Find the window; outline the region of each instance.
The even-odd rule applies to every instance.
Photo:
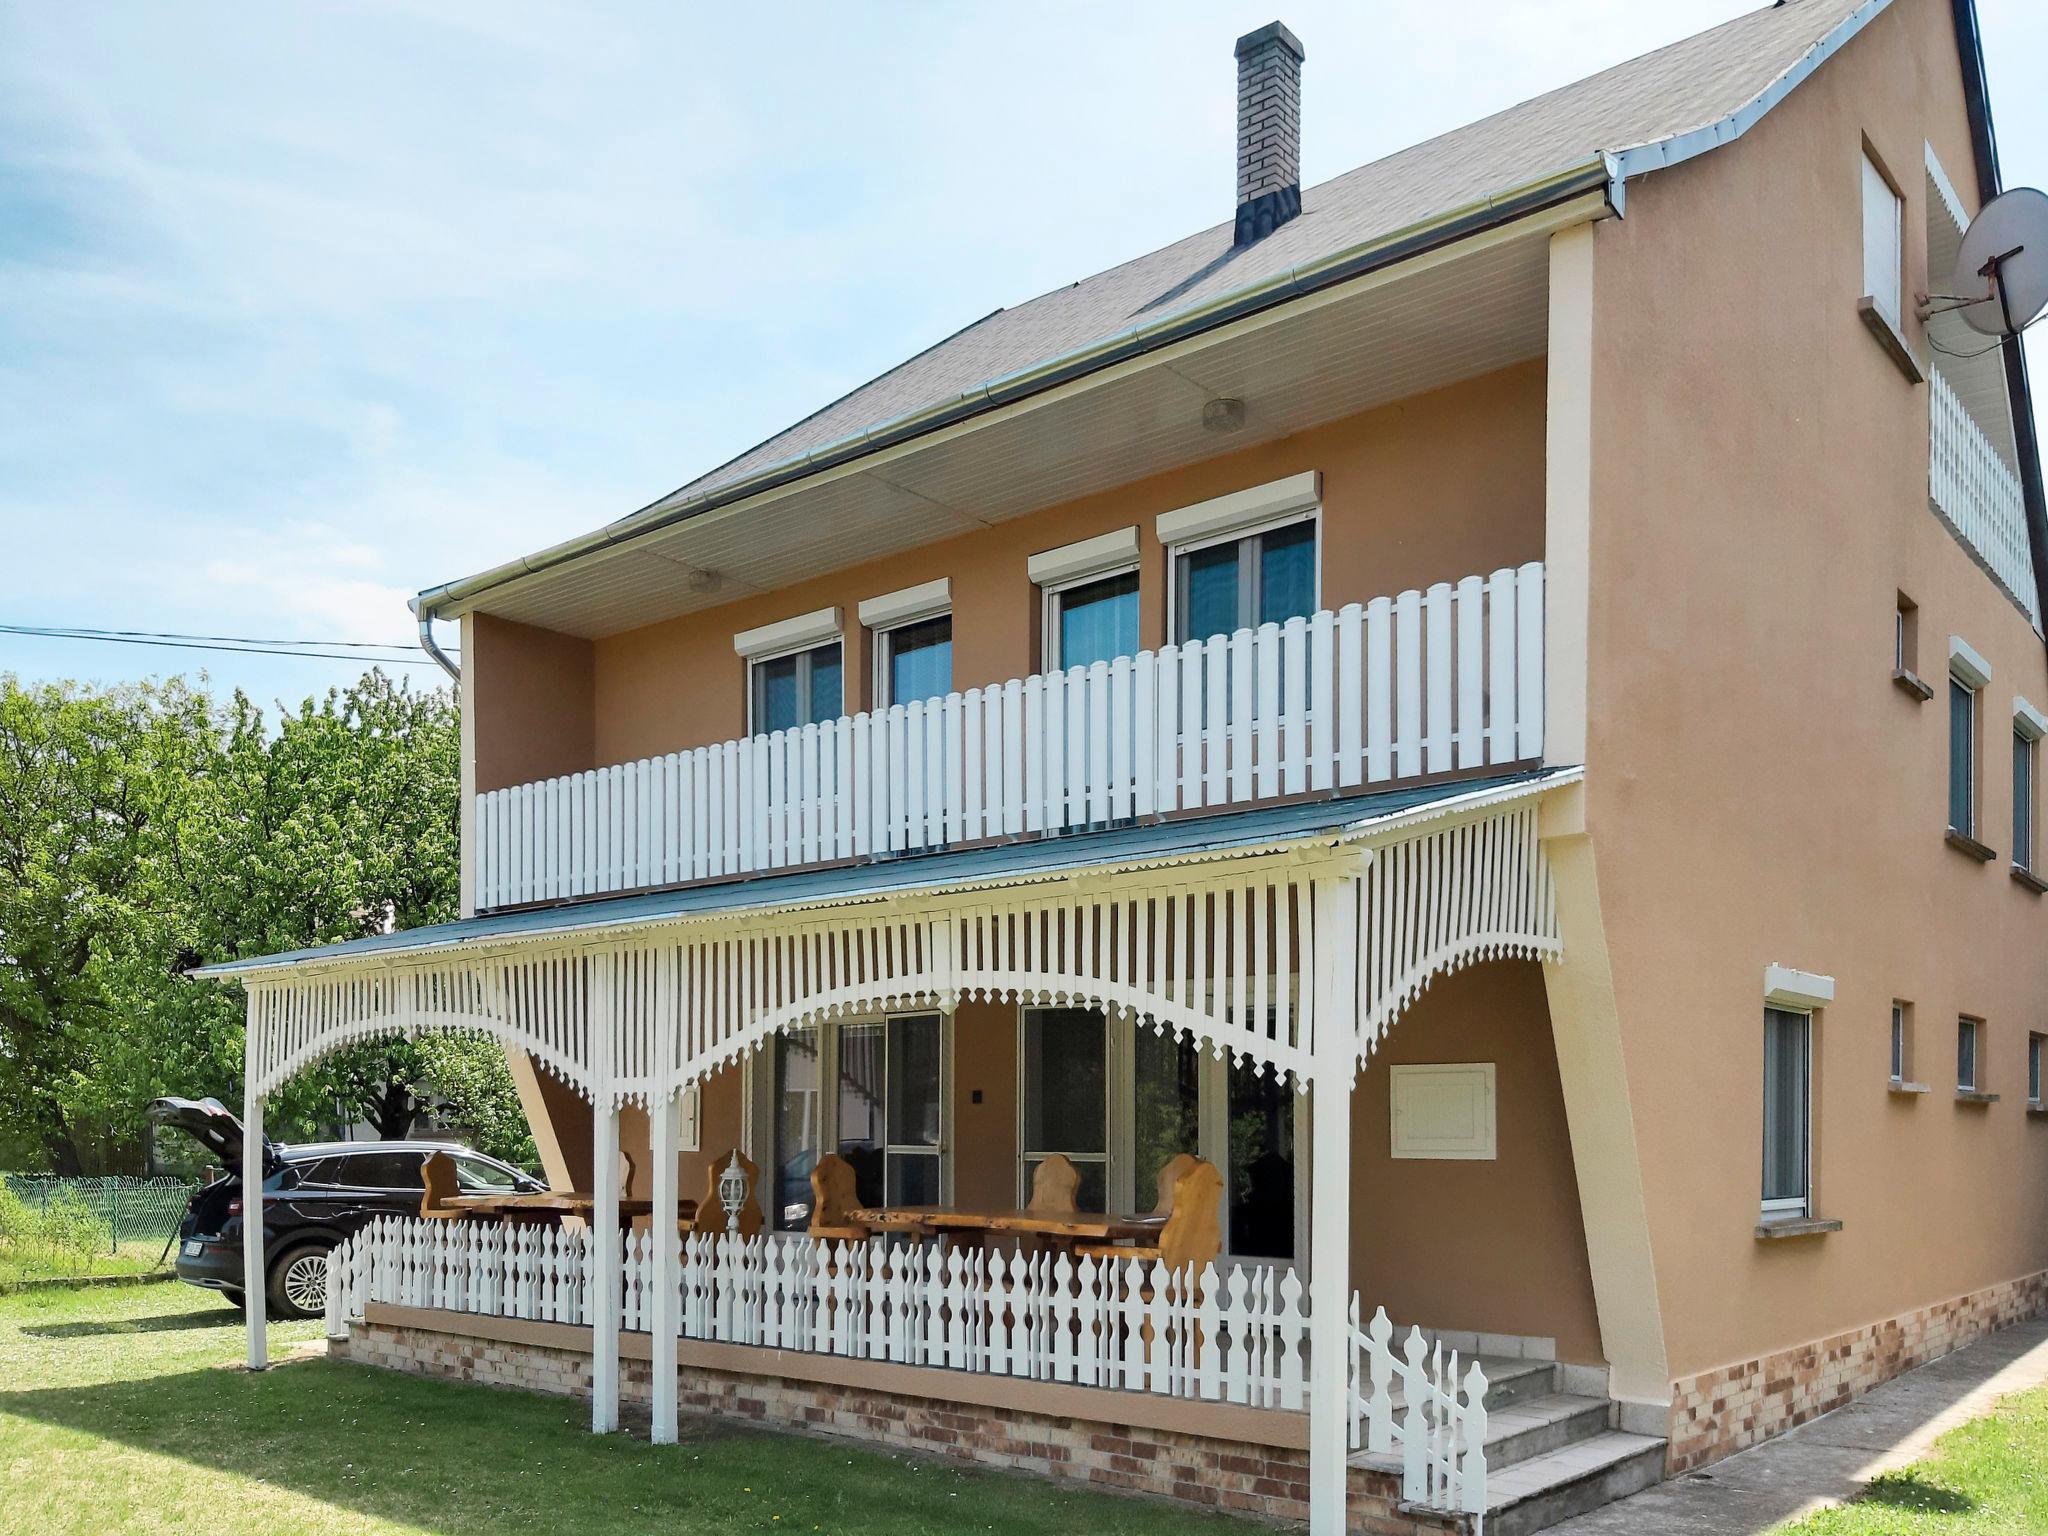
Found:
[[[2015,698],[2013,706],[2013,837],[2011,859],[2015,872],[2032,875],[2035,863],[2034,852],[2038,813],[2038,743],[2048,731],[2048,719],[2024,698]]]
[[[775,1041],[774,1064],[773,1122],[774,1207],[771,1223],[777,1230],[801,1230],[809,1224],[812,1200],[809,1178],[818,1157],[822,1136],[820,1033],[816,1026],[782,1033]]]
[[[509,1193],[520,1189],[520,1181],[512,1170],[477,1157],[457,1156],[455,1160],[458,1186],[464,1192],[487,1193]]]
[[[891,629],[878,634],[878,708],[942,696],[952,688],[951,615],[947,615]]]
[[[836,718],[843,712],[842,653],[840,644],[836,641],[789,654],[750,661],[750,732],[766,735]]]
[[[1863,277],[1865,295],[1873,300],[1880,313],[1896,328],[1900,325],[1902,278],[1902,202],[1890,179],[1866,150],[1862,157]]]
[[[1046,592],[1046,664],[1050,669],[1063,670],[1135,654],[1139,648],[1139,576],[1136,569],[1090,579]]]
[[[2042,1101],[2042,1085],[2044,1046],[2048,1046],[2048,1038],[2039,1033],[2029,1033],[2027,1052],[2027,1098],[2030,1105],[2039,1106]]]
[[[1175,603],[1175,641],[1181,643],[1314,613],[1316,600],[1316,524],[1311,520],[1298,520],[1273,529],[1175,550],[1174,559]]]
[[[2021,870],[2030,870],[2033,865],[2032,851],[2035,815],[2035,767],[2036,739],[2016,727],[2013,738],[2013,804],[2012,863]]]
[[[1108,1028],[1103,1012],[1082,1008],[1030,1008],[1021,1013],[1019,1117],[1019,1201],[1028,1200],[1035,1166],[1051,1153],[1065,1154],[1081,1174],[1076,1203],[1083,1210],[1104,1211],[1107,1197]]]
[[[1983,1025],[1981,1020],[1965,1016],[1958,1021],[1957,1048],[1957,1086],[1960,1091],[1974,1092],[1979,1090],[1978,1073],[1979,1055]]]
[[[1979,692],[1990,682],[1990,666],[1959,637],[1950,636],[1949,716],[1950,720],[1948,819],[1950,830],[1974,841],[1978,832],[1978,766]]]
[[[1897,606],[1895,616],[1895,644],[1894,669],[1897,674],[1911,675],[1917,673],[1917,605],[1901,591],[1897,596]]]
[[[1902,1084],[1907,1081],[1910,1064],[1910,1041],[1911,1003],[1894,1000],[1891,1009],[1890,1076],[1892,1082]]]
[[[1950,680],[1950,730],[1948,819],[1950,828],[1967,836],[1974,834],[1974,784],[1975,693],[1953,676]]]
[[[832,719],[843,712],[842,610],[829,607],[735,634],[734,649],[748,664],[747,699],[749,734],[765,734]]]
[[[852,1167],[858,1199],[865,1204],[934,1204],[942,1199],[943,1104],[946,1089],[942,1016],[921,1012],[785,1032],[776,1040],[773,1109],[775,1204],[773,1225],[779,1230],[801,1230],[809,1225],[812,1203],[810,1176],[822,1148],[831,1147]]]
[[[1812,1015],[1768,1006],[1764,1012],[1764,1057],[1762,1210],[1766,1216],[1801,1217],[1810,1214],[1810,1103]]]
[[[351,1187],[424,1191],[424,1180],[421,1166],[425,1156],[421,1153],[377,1152],[347,1156],[342,1160],[340,1181]]]
[[[1284,1078],[1276,1080],[1250,1065],[1218,1060],[1192,1042],[1121,1017],[1111,1023],[1113,1037],[1129,1042],[1111,1081],[1130,1085],[1116,1088],[1115,1101],[1131,1104],[1128,1121],[1113,1115],[1111,1142],[1118,1162],[1113,1183],[1117,1208],[1150,1209],[1156,1199],[1158,1170],[1172,1157],[1184,1151],[1210,1160],[1224,1176],[1223,1255],[1233,1261],[1288,1262],[1305,1250],[1306,1184],[1297,1175],[1306,1132],[1305,1120],[1297,1111],[1301,1101]]]
[[[939,579],[861,602],[858,609],[861,621],[874,635],[874,708],[879,709],[943,696],[952,690],[952,646],[950,578]]]

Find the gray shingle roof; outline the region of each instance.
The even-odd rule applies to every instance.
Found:
[[[1233,252],[1234,225],[1228,219],[1159,250],[1014,307],[996,311],[663,499],[700,495],[803,453],[1170,313],[1385,235],[1591,159],[1691,133],[1741,111],[1792,70],[1869,0],[1785,0],[1305,189],[1301,215],[1257,244]]]

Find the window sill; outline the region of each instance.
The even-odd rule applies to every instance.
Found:
[[[1911,670],[1900,668],[1894,670],[1891,676],[1895,686],[1919,702],[1925,702],[1932,698],[1934,691],[1932,685],[1920,678]]]
[[[1754,1237],[1759,1241],[1771,1241],[1823,1235],[1843,1230],[1844,1223],[1838,1219],[1824,1219],[1808,1217],[1766,1218],[1759,1221],[1754,1230]]]
[[[1996,858],[1996,851],[1956,828],[1951,827],[1946,830],[1945,839],[1949,846],[1980,862],[1987,863]]]
[[[2000,1098],[1999,1093],[1970,1089],[1958,1088],[1955,1094],[1957,1104],[1974,1107],[1983,1106],[1998,1102]]]
[[[1888,1094],[1901,1097],[1913,1097],[1927,1094],[1930,1090],[1928,1084],[1905,1081],[1895,1078],[1888,1081]]]
[[[1926,373],[1898,328],[1882,311],[1873,297],[1865,296],[1858,300],[1857,311],[1880,345],[1910,382],[1917,385],[1926,382]]]
[[[2026,1114],[2031,1117],[2048,1117],[2048,1104],[2038,1100],[2029,1100],[2026,1105]]]
[[[2011,878],[2037,896],[2048,893],[2048,881],[2025,866],[2014,864],[2010,870]]]

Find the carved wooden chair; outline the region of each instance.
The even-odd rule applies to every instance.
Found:
[[[1181,1177],[1200,1161],[1194,1154],[1183,1152],[1167,1160],[1161,1167],[1157,1175],[1156,1188],[1157,1195],[1154,1214],[1166,1215],[1172,1210],[1175,1190]]]
[[[1151,1244],[1114,1242],[1078,1245],[1077,1254],[1097,1257],[1164,1262],[1174,1273],[1190,1268],[1197,1274],[1220,1254],[1223,1181],[1215,1164],[1194,1158],[1174,1183],[1166,1221]]]
[[[1033,1173],[1031,1194],[1026,1208],[1033,1212],[1046,1213],[1069,1212],[1077,1210],[1077,1196],[1080,1174],[1075,1165],[1063,1154],[1054,1153],[1044,1157]]]
[[[745,1190],[734,1229],[742,1236],[753,1236],[761,1232],[764,1224],[761,1209],[757,1201],[758,1169],[754,1162],[743,1153],[730,1149],[709,1160],[706,1193],[686,1225],[699,1234],[720,1233],[728,1231],[728,1218],[719,1189],[720,1180],[736,1156],[745,1181]]]
[[[858,1196],[855,1172],[851,1164],[837,1153],[827,1153],[818,1159],[809,1176],[813,1199],[808,1235],[813,1238],[852,1242],[866,1240],[873,1231],[867,1224],[855,1221],[850,1213],[862,1204]]]
[[[461,1192],[454,1159],[444,1151],[436,1151],[427,1155],[422,1162],[423,1191],[419,1213],[421,1219],[440,1220],[461,1220],[467,1214],[460,1208],[447,1204]]]

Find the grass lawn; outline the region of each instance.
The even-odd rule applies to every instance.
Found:
[[[51,1279],[75,1279],[84,1276],[141,1275],[155,1270],[164,1254],[164,1243],[161,1238],[139,1243],[123,1243],[118,1250],[83,1255],[74,1251],[21,1243],[0,1243],[0,1294],[25,1283]]]
[[[1962,1425],[1941,1437],[1930,1457],[1876,1479],[1863,1499],[1778,1527],[1778,1536],[1968,1536],[2048,1532],[2048,1387],[2006,1397],[1995,1413]]]
[[[24,1293],[0,1298],[0,1536],[246,1531],[272,1536],[399,1533],[544,1532],[551,1536],[660,1531],[669,1536],[716,1532],[947,1533],[1178,1533],[1244,1536],[1257,1527],[1160,1504],[1056,1488],[1033,1479],[957,1469],[832,1442],[754,1432],[685,1419],[683,1444],[658,1448],[631,1434],[591,1437],[584,1404],[301,1358],[256,1376],[234,1368],[242,1352],[240,1315],[216,1299],[176,1285]],[[320,1340],[319,1323],[272,1325],[273,1359]]]

